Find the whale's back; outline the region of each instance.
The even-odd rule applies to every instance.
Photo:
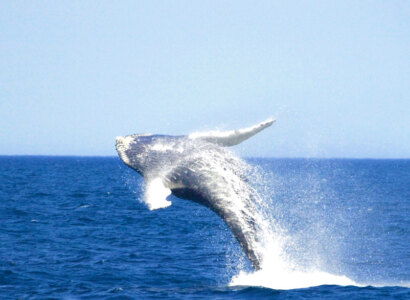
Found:
[[[230,151],[217,145],[201,141],[189,141],[191,149],[190,153],[170,167],[164,175],[164,179],[165,185],[169,186],[173,194],[178,197],[196,202],[209,208],[224,220],[244,250],[253,265],[256,269],[260,269],[261,257],[257,252],[258,234],[258,229],[254,218],[259,214],[256,203],[260,200],[259,196],[246,179],[248,165],[244,161],[238,158]]]

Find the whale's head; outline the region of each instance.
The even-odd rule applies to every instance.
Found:
[[[153,141],[154,135],[150,134],[135,134],[131,135],[125,136],[120,136],[116,137],[116,149],[122,161],[127,165],[139,173],[144,176],[145,168],[146,164],[149,159],[149,150]]]
[[[145,177],[150,173],[154,173],[165,164],[171,162],[175,156],[175,153],[181,153],[181,141],[185,138],[181,137],[173,137],[165,135],[141,134],[133,134],[135,135],[121,136],[116,137],[116,148],[120,157],[124,163]]]

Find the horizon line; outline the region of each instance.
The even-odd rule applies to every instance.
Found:
[[[399,157],[395,158],[389,157],[312,157],[303,157],[297,156],[293,157],[277,156],[278,157],[272,156],[239,156],[240,158],[247,159],[256,159],[260,158],[271,159],[325,159],[343,160],[345,159],[356,160],[410,160],[410,157]],[[116,155],[80,155],[58,154],[0,154],[0,158],[11,157],[38,157],[36,158],[44,157],[67,158],[120,158]]]

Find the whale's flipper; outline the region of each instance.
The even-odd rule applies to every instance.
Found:
[[[253,126],[242,129],[222,132],[220,131],[214,131],[193,133],[188,136],[191,139],[199,139],[222,146],[234,146],[240,143],[256,134],[266,128],[272,125],[276,121],[272,118]]]
[[[154,178],[156,179],[149,180],[145,188],[145,201],[149,209],[153,210],[170,206],[172,202],[167,200],[167,197],[171,194],[171,190],[164,185],[161,178]]]

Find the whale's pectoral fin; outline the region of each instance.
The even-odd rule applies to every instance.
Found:
[[[199,139],[222,146],[233,146],[238,144],[251,137],[266,128],[272,125],[276,121],[272,118],[253,126],[242,129],[230,131],[220,132],[222,131],[215,131],[195,133],[189,135],[189,138],[194,139]]]
[[[167,200],[167,197],[171,194],[171,190],[164,185],[161,178],[155,178],[151,180],[148,180],[145,190],[145,195],[144,200],[150,210],[153,210],[170,206],[172,202]]]

